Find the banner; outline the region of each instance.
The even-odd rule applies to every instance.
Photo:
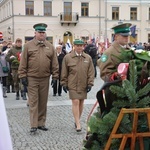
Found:
[[[131,27],[130,26],[131,35],[134,39],[136,36],[136,25],[135,25]]]
[[[72,46],[69,39],[68,38],[66,45],[66,52],[68,53],[72,50]]]
[[[12,145],[10,134],[8,123],[6,112],[5,105],[4,106],[4,101],[2,91],[2,87],[0,83],[0,150],[13,150]]]

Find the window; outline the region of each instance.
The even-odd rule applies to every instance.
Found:
[[[52,16],[52,2],[50,1],[44,1],[44,16]]]
[[[26,9],[26,15],[34,15],[34,2],[32,1],[25,1]]]
[[[84,42],[85,43],[89,40],[89,36],[81,36],[81,38]]]
[[[112,7],[112,20],[119,20],[119,7]]]
[[[150,7],[149,9],[149,21],[150,19]]]
[[[150,43],[150,34],[148,34],[148,43]]]
[[[45,39],[48,40],[52,45],[53,43],[53,37],[49,36]]]
[[[27,37],[29,36],[25,37],[25,43],[26,43],[34,38],[33,36],[29,37],[31,36]]]
[[[64,21],[72,21],[72,2],[64,2]]]
[[[88,13],[89,9],[89,3],[81,3],[81,16],[89,16],[89,11]]]
[[[135,7],[131,7],[130,10],[130,20],[137,20],[137,8]]]

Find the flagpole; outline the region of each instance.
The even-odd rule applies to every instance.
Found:
[[[105,42],[107,39],[107,0],[105,2]]]

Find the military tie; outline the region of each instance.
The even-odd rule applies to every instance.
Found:
[[[44,41],[38,41],[38,45],[43,46],[44,46]]]

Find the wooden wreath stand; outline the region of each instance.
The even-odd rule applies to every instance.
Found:
[[[117,119],[113,129],[110,135],[104,150],[109,150],[111,145],[111,141],[112,139],[116,139],[121,138],[122,140],[120,145],[119,150],[124,150],[126,143],[128,138],[131,138],[131,142],[130,149],[133,150],[135,149],[135,142],[137,137],[139,140],[140,150],[144,150],[143,136],[144,137],[150,137],[150,108],[142,108],[128,109],[122,108]],[[123,117],[125,113],[126,114],[130,114],[128,113],[133,113],[134,115],[132,128],[132,132],[127,134],[118,134],[116,133]],[[146,113],[147,117],[148,124],[149,130],[149,132],[137,133],[138,116],[139,113]]]

